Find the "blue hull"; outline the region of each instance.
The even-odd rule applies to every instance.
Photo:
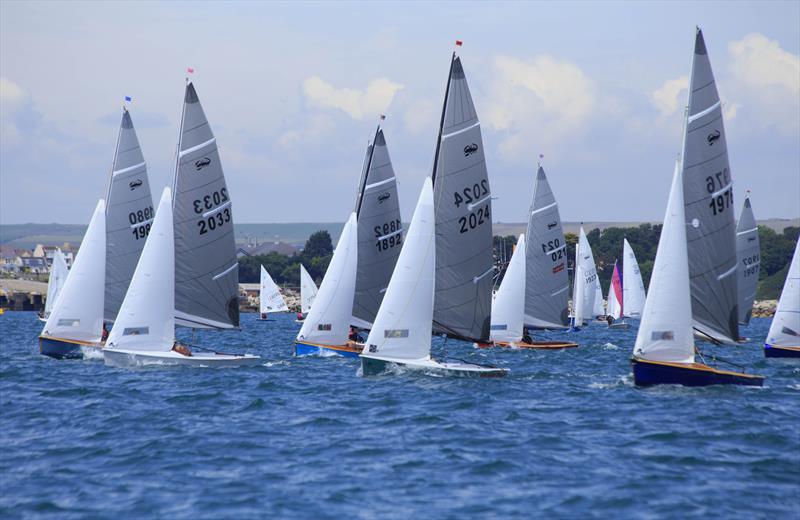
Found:
[[[81,359],[84,357],[82,347],[80,344],[49,338],[45,338],[39,337],[40,353],[43,355],[57,359]]]
[[[797,348],[773,346],[774,345],[765,344],[764,353],[766,358],[800,358],[800,349]]]
[[[763,377],[716,370],[711,367],[670,364],[644,361],[634,359],[632,362],[634,381],[637,386],[648,386],[664,384],[673,384],[687,386],[732,385],[757,386],[763,386]]]
[[[294,348],[294,356],[315,356],[335,354],[344,357],[356,359],[360,357],[358,352],[346,350],[340,350],[333,347],[327,347],[319,345],[296,342]]]

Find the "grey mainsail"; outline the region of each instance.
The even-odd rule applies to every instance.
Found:
[[[378,127],[373,143],[368,148],[355,210],[358,224],[358,261],[353,311],[353,325],[370,329],[376,316],[402,247],[403,233],[395,175],[382,129]]]
[[[148,235],[154,216],[154,212],[146,166],[136,133],[128,110],[124,108],[113,162],[106,207],[106,257],[104,319],[108,321],[114,321],[124,298]]]
[[[725,343],[735,343],[739,336],[739,316],[738,309],[736,239],[732,184],[721,105],[702,32],[697,28],[689,91],[689,107],[685,131],[682,157],[685,216],[687,221],[687,240],[694,326],[700,335]]]
[[[209,125],[193,84],[189,82],[186,87],[173,191],[175,250],[175,288],[176,324],[196,328],[233,328],[239,326],[238,287],[238,265],[235,248],[231,200],[226,184],[215,138]]]
[[[569,324],[568,309],[569,287],[566,244],[557,204],[548,182],[543,168],[539,166],[534,183],[534,187],[526,235],[527,239],[526,248],[525,325],[529,327],[542,328],[566,328]]]
[[[749,197],[746,197],[737,225],[738,294],[739,320],[741,324],[748,325],[751,318],[752,310],[760,269],[760,247],[758,230]]]
[[[434,331],[469,340],[488,341],[490,325],[492,277],[493,270],[492,251],[491,195],[484,155],[480,126],[460,59],[453,53],[441,119],[433,171],[436,238],[436,268],[434,314]]]

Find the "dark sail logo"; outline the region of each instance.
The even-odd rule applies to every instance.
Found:
[[[721,136],[721,134],[719,130],[714,130],[714,131],[709,134],[708,133],[707,140],[710,146],[712,146],[716,140],[717,141]]]
[[[382,192],[378,197],[378,203],[381,204],[385,201],[389,199],[391,196],[389,192]]]
[[[559,272],[563,271],[564,267],[564,263],[563,262],[559,264],[552,269],[553,274],[559,273]]]
[[[211,160],[207,157],[205,157],[195,162],[195,166],[198,171],[207,166],[211,163]]]
[[[140,178],[130,182],[129,185],[131,191],[132,191],[141,186],[142,186],[143,182]]]
[[[548,230],[552,229],[558,225],[557,221],[553,221],[547,224],[547,226]]]
[[[464,147],[464,156],[468,156],[478,151],[479,147],[475,142],[471,144]]]

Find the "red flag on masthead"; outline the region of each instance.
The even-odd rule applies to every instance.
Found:
[[[386,117],[385,114],[380,114],[380,120],[385,120]]]
[[[463,45],[463,41],[459,40],[456,40],[455,43],[456,46],[461,46]]]
[[[187,73],[192,74],[194,73],[194,69],[192,67],[188,67],[187,69]]]

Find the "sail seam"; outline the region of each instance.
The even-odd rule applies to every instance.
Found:
[[[181,158],[188,154],[189,154],[209,145],[214,143],[217,138],[213,137],[212,138],[202,143],[187,149],[179,152],[179,157]]]

